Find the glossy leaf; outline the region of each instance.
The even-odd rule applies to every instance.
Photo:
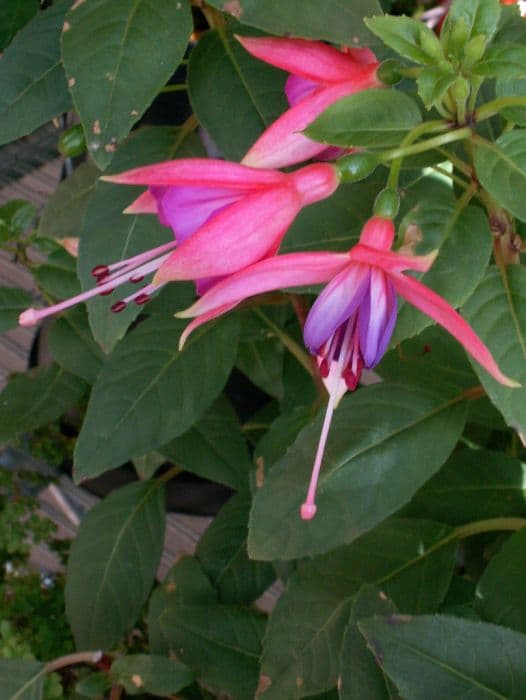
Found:
[[[140,194],[143,188],[111,184],[99,181],[90,200],[80,234],[78,269],[83,289],[90,289],[95,281],[90,271],[97,265],[115,262],[170,241],[173,235],[170,230],[160,225],[156,217],[149,215],[123,215],[122,211]],[[119,172],[137,166],[174,158],[175,156],[188,157],[204,155],[200,140],[191,135],[187,136],[182,130],[169,127],[149,127],[134,133],[116,155],[109,172]],[[110,352],[140,312],[140,307],[132,303],[119,314],[110,313],[110,305],[136,290],[132,285],[125,285],[111,296],[92,299],[88,304],[90,323],[95,338],[105,352]]]
[[[485,277],[463,309],[463,314],[490,349],[503,372],[522,384],[521,388],[509,389],[499,384],[474,362],[473,366],[490,398],[502,414],[507,423],[522,435],[526,435],[526,308],[525,300],[526,291],[526,270],[519,266],[508,266],[505,281],[496,267],[489,269]]]
[[[74,3],[66,17],[65,30],[62,35],[62,55],[72,96],[83,125],[89,152],[99,167],[104,168],[109,164],[117,148],[160,90],[175,71],[186,49],[192,27],[190,8],[187,2],[159,2],[155,0],[92,0],[88,3]]]
[[[195,555],[218,592],[220,601],[224,603],[249,604],[258,598],[270,585],[276,577],[273,567],[269,564],[250,560],[247,551],[248,519],[251,501],[248,494],[239,494],[232,497],[222,509],[201,538]]]
[[[6,700],[42,700],[43,685],[44,677],[44,664],[35,661],[22,659],[0,659],[0,681],[2,696]]]
[[[31,306],[32,301],[30,295],[23,290],[13,287],[0,287],[0,334],[18,325],[18,317],[22,311]]]
[[[46,262],[34,269],[33,274],[39,286],[46,294],[55,299],[65,299],[79,293],[79,284],[76,272],[76,260],[64,249],[53,242],[51,243],[57,247],[48,256]]]
[[[0,441],[3,442],[23,433],[40,427],[58,418],[73,405],[78,402],[85,392],[87,387],[84,381],[55,364],[45,367],[41,367],[19,375],[14,375],[0,394]]]
[[[283,362],[284,348],[280,340],[274,337],[257,339],[240,342],[236,364],[237,368],[258,387],[271,396],[279,400],[283,398],[284,391],[282,378],[283,372]]]
[[[72,174],[60,183],[47,202],[39,224],[39,231],[42,235],[55,238],[75,237],[79,236],[87,209],[94,190],[99,171],[92,162],[85,162],[75,169]]]
[[[189,98],[200,123],[204,127],[222,156],[233,161],[240,161],[259,136],[288,106],[284,93],[285,74],[254,58],[235,39],[233,31],[226,30],[207,32],[191,53],[188,71],[188,84]],[[244,35],[247,31],[241,26],[235,26],[235,33]]]
[[[262,657],[262,675],[266,688],[260,695],[267,700],[281,700],[286,697],[304,697],[332,687],[340,671],[339,655],[352,604],[362,585],[369,582],[393,598],[395,604],[404,612],[430,612],[436,610],[448,587],[454,563],[455,545],[449,540],[450,528],[427,521],[391,520],[351,544],[302,564],[289,580],[286,590],[279,600],[269,619]]]
[[[17,35],[3,55],[0,64],[0,145],[15,140],[31,132],[57,115],[68,110],[72,106],[61,61],[59,40],[66,12],[70,4],[70,0],[61,0],[46,10],[38,12]],[[24,0],[30,5],[29,0]]]
[[[498,44],[489,48],[485,54],[483,60],[475,66],[476,75],[492,78],[497,78],[502,76],[506,78],[522,78],[526,77],[526,46],[509,44],[505,45]]]
[[[405,134],[421,122],[421,114],[415,102],[404,93],[394,89],[382,88],[373,88],[347,96],[332,105],[307,127],[305,134],[314,140],[329,144],[346,147],[360,146],[365,147],[382,148],[399,145]]]
[[[40,8],[40,4],[39,0],[11,0],[0,5],[0,50],[5,49],[19,30],[35,15]]]
[[[500,550],[491,560],[478,583],[476,595],[476,608],[487,620],[516,630],[522,633],[526,633],[526,591],[524,585],[524,573],[526,561],[526,529],[522,529],[515,533],[505,542]]]
[[[322,13],[318,0],[257,0],[212,0],[210,4],[232,15],[238,20],[255,27],[279,35],[283,34],[347,44],[351,42],[371,44],[371,35],[363,24],[364,16],[382,13],[378,0],[325,0]]]
[[[228,317],[219,323],[207,325],[193,334],[181,353],[178,349],[179,336],[187,323],[168,317],[152,316],[126,337],[108,359],[95,384],[75,451],[75,479],[97,475],[121,464],[131,457],[140,456],[163,445],[169,440],[183,433],[198,420],[224,386],[236,356],[239,328],[236,316]]]
[[[433,65],[423,68],[418,77],[417,82],[419,95],[428,110],[435,104],[440,104],[445,94],[457,79],[457,74],[449,63],[444,66],[435,66]]]
[[[161,555],[165,528],[164,484],[152,481],[134,483],[114,491],[103,501],[97,504],[82,520],[78,536],[73,543],[68,563],[65,593],[66,611],[78,649],[110,649],[136,622],[152,586]]]
[[[526,697],[526,673],[523,661],[526,650],[526,637],[516,632],[498,626],[445,616],[424,616],[415,618],[394,615],[386,618],[374,618],[362,621],[359,626],[381,667],[397,685],[404,700],[450,700],[455,697],[462,698],[522,700]]]
[[[492,247],[492,239],[487,218],[480,208],[471,206],[460,212],[456,211],[453,199],[438,198],[434,200],[423,199],[416,209],[412,211],[404,218],[402,226],[407,232],[410,228],[422,236],[422,241],[416,245],[415,253],[424,254],[438,248],[439,254],[429,271],[420,277],[421,281],[440,295],[456,308],[462,305],[473,293],[485,274]],[[397,323],[391,343],[397,344],[404,338],[415,335],[428,326],[433,323],[431,319],[400,299]]]
[[[174,462],[188,471],[238,490],[246,489],[251,465],[246,442],[241,430],[239,421],[231,404],[225,396],[221,395],[192,427],[174,440],[162,447],[162,453]]]
[[[526,201],[522,194],[526,185],[526,129],[517,129],[499,137],[494,143],[487,141],[478,141],[475,146],[475,164],[477,176],[485,189],[504,207],[508,209],[514,216],[526,222]]]
[[[48,340],[50,350],[56,362],[64,369],[92,384],[94,383],[103,364],[104,355],[92,337],[85,308],[77,307],[55,320],[50,330]]]
[[[445,33],[449,33],[450,28],[454,33],[454,27],[460,23],[464,23],[466,28],[466,41],[470,38],[480,34],[484,35],[488,44],[497,29],[501,13],[501,8],[499,0],[455,0],[452,5],[444,25]]]
[[[434,56],[428,53],[422,43],[422,36],[425,32],[428,36],[428,41],[438,45],[436,50],[440,53],[440,45],[430,29],[417,20],[406,16],[393,16],[383,15],[369,18],[365,20],[366,26],[389,47],[405,58],[417,63],[424,64],[434,63]]]
[[[523,96],[526,92],[526,78],[514,78],[502,77],[497,80],[495,91],[498,97]],[[516,107],[507,107],[500,112],[505,118],[521,126],[526,126],[526,108],[518,106]]]
[[[416,491],[443,463],[455,445],[463,429],[467,409],[456,392],[431,386],[429,381],[426,386],[385,382],[378,385],[365,387],[342,400],[334,415],[319,483],[317,498],[318,516],[308,523],[300,519],[300,506],[304,499],[323,417],[320,412],[314,421],[300,432],[295,442],[274,466],[255,496],[249,526],[249,555],[260,560],[288,559],[325,552],[341,544],[349,543],[375,526],[407,502]]]
[[[37,211],[36,206],[30,201],[23,199],[15,199],[9,201],[0,207],[0,242],[7,241],[17,237],[28,229],[35,218]]]
[[[131,695],[146,693],[162,696],[166,696],[175,693],[193,682],[193,675],[189,668],[185,666],[175,659],[171,659],[164,656],[159,656],[143,654],[132,654],[127,656],[121,656],[113,663],[110,671],[113,681],[123,686],[125,691]]]
[[[526,515],[526,466],[517,459],[500,452],[465,449],[453,454],[437,474],[419,490],[403,513],[416,517],[428,517],[454,525],[460,525],[473,521],[499,517],[518,517]]]

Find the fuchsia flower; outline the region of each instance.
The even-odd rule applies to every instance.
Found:
[[[273,123],[260,137],[243,158],[242,163],[255,167],[282,167],[298,163],[314,157],[335,157],[341,149],[329,149],[324,145],[310,140],[301,133],[314,119],[333,103],[346,96],[368,88],[382,86],[376,75],[379,64],[373,52],[368,49],[347,49],[342,51],[321,42],[301,39],[237,37],[246,50],[254,56],[290,73],[285,89],[290,108]]]
[[[306,501],[301,508],[302,519],[311,519],[316,513],[315,492],[333,412],[343,393],[356,389],[363,368],[371,368],[378,364],[388,346],[397,317],[396,293],[400,295],[445,328],[500,383],[513,387],[519,385],[502,373],[488,349],[463,318],[441,297],[414,278],[403,274],[404,270],[428,271],[437,253],[424,256],[402,255],[390,250],[394,237],[394,225],[390,219],[374,216],[364,226],[359,243],[347,253],[332,253],[328,252],[288,254],[261,261],[219,282],[191,307],[178,315],[182,317],[197,317],[187,328],[181,339],[183,344],[191,331],[203,323],[225,312],[247,297],[274,289],[329,282],[311,308],[304,329],[304,343],[317,358],[319,367],[329,392],[329,398]]]
[[[162,224],[172,228],[176,239],[164,245],[110,265],[97,265],[92,272],[98,284],[93,289],[53,306],[38,310],[28,309],[21,314],[19,324],[25,326],[34,325],[41,319],[92,297],[111,293],[115,288],[127,282],[140,282],[146,274],[156,273],[153,282],[111,306],[114,312],[122,311],[130,301],[143,305],[153,293],[170,280],[197,280],[198,291],[202,292],[220,279],[277,252],[283,236],[296,216],[304,206],[330,196],[338,186],[339,178],[334,166],[320,163],[308,166],[287,174],[274,170],[256,169],[234,163],[209,159],[181,159],[138,168],[116,175],[104,177],[106,181],[135,185],[148,185],[149,189],[127,208],[128,213],[157,213]]]

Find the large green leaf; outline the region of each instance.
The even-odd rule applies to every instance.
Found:
[[[475,70],[476,73],[485,77],[497,78],[501,77],[510,78],[522,78],[526,77],[526,47],[520,44],[512,45],[514,44],[502,45],[498,44],[489,48],[481,62],[476,65]]]
[[[40,0],[11,0],[0,4],[0,50],[4,50],[19,30],[36,14],[40,7]]]
[[[122,685],[127,693],[131,695],[146,693],[162,696],[172,695],[191,683],[194,677],[190,669],[175,659],[171,659],[164,656],[159,656],[143,654],[133,654],[126,656],[119,657],[112,665],[110,673],[114,682]]]
[[[374,657],[366,647],[365,641],[358,628],[359,620],[376,615],[388,615],[396,612],[395,606],[383,593],[373,586],[365,585],[360,590],[352,606],[349,623],[345,631],[340,658],[341,669],[339,693],[340,700],[393,700],[395,694],[391,692],[390,684],[376,662]]]
[[[372,618],[361,622],[359,626],[382,669],[393,679],[405,700],[451,700],[455,698],[472,698],[476,700],[524,700],[526,696],[526,672],[524,661],[526,650],[526,637],[518,633],[498,626],[445,616],[424,616],[415,618],[394,615],[386,618]]]
[[[513,389],[503,386],[490,377],[477,363],[473,362],[473,366],[490,398],[502,414],[507,423],[524,437],[526,432],[526,270],[519,266],[508,266],[502,276],[497,267],[490,268],[483,280],[463,309],[465,317],[489,348],[504,373],[522,383],[522,387]]]
[[[92,337],[85,308],[77,307],[55,320],[49,332],[49,347],[56,362],[64,369],[93,385],[102,366],[104,355]]]
[[[501,8],[499,0],[454,0],[451,9],[447,14],[444,26],[444,33],[448,35],[450,30],[454,37],[455,31],[455,27],[460,23],[465,24],[465,35],[462,37],[465,42],[470,38],[480,34],[484,35],[488,43],[496,31],[498,26],[501,13]]]
[[[169,643],[171,652],[195,671],[199,681],[205,685],[223,693],[227,693],[239,700],[252,700],[257,686],[262,639],[265,627],[265,618],[253,610],[231,605],[198,605],[189,603],[178,605],[164,612],[161,618],[161,628]]]
[[[45,236],[60,238],[75,237],[79,235],[89,202],[93,193],[99,171],[92,162],[85,162],[75,169],[71,175],[60,183],[54,193],[47,202],[39,224],[39,233]]]
[[[495,90],[497,97],[522,96],[526,93],[526,78],[516,78],[500,77],[496,83]],[[507,107],[500,112],[505,118],[521,126],[526,126],[526,108],[518,106],[516,107]]]
[[[25,374],[15,375],[0,394],[0,443],[17,435],[43,426],[59,417],[82,397],[87,388],[84,381],[55,364],[45,367],[40,367]]]
[[[166,82],[175,71],[186,49],[193,26],[188,2],[166,2],[162,0],[92,0],[88,3],[76,2],[67,15],[62,38],[63,59],[72,96],[84,128],[89,151],[99,167],[104,168],[109,164],[117,148]]]
[[[250,520],[249,539],[249,554],[258,559],[288,559],[325,552],[341,544],[350,542],[379,523],[407,502],[416,491],[443,463],[455,445],[463,429],[466,416],[466,406],[456,393],[444,388],[440,389],[428,382],[426,386],[385,382],[377,385],[365,387],[343,400],[335,413],[329,437],[317,494],[318,516],[308,523],[300,519],[300,506],[305,497],[309,475],[320,433],[322,418],[321,412],[313,422],[301,431],[294,444],[274,466],[255,496]]]
[[[245,493],[234,495],[222,509],[202,537],[196,551],[196,557],[219,593],[220,600],[225,603],[250,604],[260,596],[276,578],[273,567],[267,563],[250,560],[247,551],[248,519],[251,502],[249,495]]]
[[[278,35],[287,34],[308,38],[321,39],[343,44],[370,43],[373,38],[363,24],[363,18],[368,15],[380,14],[381,10],[378,0],[324,0],[322,12],[318,0],[254,0],[211,0],[210,4],[229,13],[242,22]]]
[[[175,463],[187,470],[200,476],[223,484],[237,490],[242,490],[247,488],[251,464],[246,442],[241,430],[238,418],[233,407],[226,397],[221,395],[192,427],[174,440],[162,447],[161,452]]]
[[[134,483],[113,492],[84,517],[77,537],[73,543],[68,563],[65,593],[67,614],[78,649],[111,649],[123,634],[136,622],[153,583],[162,552],[165,525],[164,484],[156,481]]]
[[[500,452],[465,449],[453,454],[437,474],[419,490],[403,513],[418,517],[429,517],[455,526],[473,521],[497,517],[525,516],[526,512],[526,466],[517,459]]]
[[[121,464],[132,457],[137,457],[162,446],[171,439],[183,433],[198,419],[223,388],[235,360],[239,328],[238,319],[234,316],[200,329],[192,335],[182,352],[178,350],[179,336],[187,323],[168,317],[156,315],[145,321],[122,341],[106,362],[94,387],[76,447],[74,472],[76,479],[97,475]]]
[[[303,697],[332,688],[340,671],[339,654],[351,607],[363,583],[373,584],[388,594],[402,611],[415,613],[435,611],[443,598],[448,587],[454,563],[455,544],[450,541],[450,531],[447,527],[428,521],[390,520],[352,544],[303,564],[290,578],[285,592],[279,600],[269,619],[262,658],[262,675],[266,680],[265,700],[282,700],[289,697]]]
[[[0,64],[0,144],[15,140],[31,132],[60,113],[68,110],[71,102],[61,61],[59,40],[66,11],[72,0],[61,0],[43,12],[38,12],[18,34],[3,55]]]
[[[0,287],[0,334],[18,325],[18,318],[21,312],[31,306],[31,296],[26,292],[20,289],[13,287]]]
[[[379,88],[372,88],[345,97],[329,107],[306,128],[305,134],[314,140],[343,147],[353,147],[357,146],[379,148],[399,145],[405,134],[421,122],[421,115],[417,104],[404,93],[395,89]]]
[[[404,218],[402,226],[406,231],[411,229],[420,233],[423,239],[416,247],[416,254],[425,254],[434,249],[439,249],[438,257],[428,272],[421,276],[421,281],[455,307],[461,306],[471,295],[485,274],[492,247],[492,239],[487,218],[481,209],[470,206],[460,212],[456,210],[454,198],[442,196],[434,200],[426,198]],[[402,339],[415,335],[432,323],[431,319],[401,300],[397,323],[393,336],[392,343],[397,345]]]
[[[477,176],[483,187],[505,208],[522,221],[526,221],[526,199],[522,196],[526,183],[526,129],[517,129],[499,137],[494,143],[489,141],[477,140],[475,147],[475,164]]]
[[[526,529],[522,529],[512,535],[504,544],[501,549],[491,560],[478,583],[476,597],[476,608],[489,621],[509,627],[523,633],[526,633],[526,589],[524,585],[524,575],[526,560]]]
[[[430,29],[417,20],[406,16],[393,16],[385,15],[370,18],[365,21],[366,26],[388,46],[402,56],[414,62],[423,64],[434,63],[435,56],[429,54],[425,47],[431,43],[438,54],[441,54],[440,43]],[[423,44],[422,37],[427,43]]]
[[[38,285],[46,294],[55,299],[65,299],[80,293],[78,278],[76,272],[76,259],[56,243],[51,242],[52,245],[56,245],[56,249],[51,252],[48,256],[46,262],[39,266],[33,270],[33,275]]]
[[[44,664],[35,661],[18,659],[0,659],[0,697],[4,700],[42,700],[42,695],[44,676]]]
[[[191,54],[188,73],[188,86],[190,101],[201,124],[206,130],[223,156],[232,160],[240,160],[259,136],[288,106],[284,94],[285,74],[252,57],[236,40],[232,31],[222,29],[206,33]],[[237,25],[235,32],[242,35],[247,34],[243,27]]]
[[[123,215],[122,211],[140,194],[143,188],[119,185],[99,181],[90,200],[80,235],[78,269],[83,289],[92,288],[94,281],[91,271],[96,265],[116,262],[172,240],[173,233],[158,222],[157,217],[149,215]],[[183,130],[170,127],[149,127],[134,133],[116,155],[109,172],[118,172],[131,168],[174,158],[176,154],[182,157],[201,156],[204,151],[198,138],[192,135],[187,136]],[[116,300],[136,291],[136,286],[124,285],[111,296],[92,299],[88,304],[90,323],[95,338],[105,352],[110,352],[142,309],[138,305],[131,304],[119,314],[110,313],[110,307]]]

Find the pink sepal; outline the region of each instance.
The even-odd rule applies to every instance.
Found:
[[[364,263],[371,266],[381,268],[387,272],[399,272],[410,269],[421,272],[427,272],[430,268],[436,258],[438,251],[433,251],[425,256],[408,255],[404,255],[394,252],[386,251],[370,247],[359,243],[350,252],[351,261]]]
[[[155,198],[149,190],[144,192],[125,209],[123,211],[124,214],[141,214],[146,213],[157,214],[157,203]]]

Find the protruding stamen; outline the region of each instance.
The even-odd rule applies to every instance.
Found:
[[[138,275],[136,276],[132,276],[129,281],[131,281],[129,282],[135,284],[139,283],[144,280],[144,275]]]
[[[115,287],[110,287],[112,288],[103,289],[105,290],[99,292],[99,296],[108,296],[113,293],[113,292],[115,289]]]
[[[108,266],[103,264],[102,265],[98,265],[94,267],[91,271],[91,275],[97,279],[98,280],[102,279],[108,275],[110,271]]]
[[[141,305],[145,304],[151,300],[151,296],[144,292],[136,296],[134,300],[137,305]]]
[[[110,310],[114,313],[119,313],[123,311],[126,307],[127,305],[125,301],[121,300],[111,305]]]

